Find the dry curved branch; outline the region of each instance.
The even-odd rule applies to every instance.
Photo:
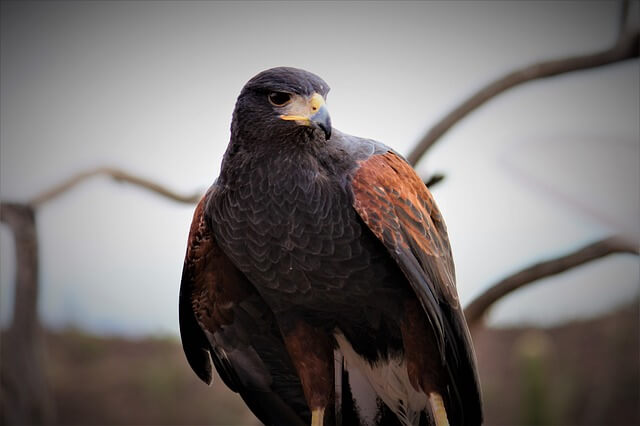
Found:
[[[60,195],[80,183],[92,177],[99,175],[107,175],[117,181],[129,183],[143,188],[153,192],[159,195],[181,203],[193,204],[198,202],[202,195],[199,191],[191,195],[179,194],[159,184],[148,179],[137,176],[116,168],[106,167],[100,167],[98,168],[82,172],[75,175],[59,184],[41,193],[29,201],[29,204],[35,208]]]
[[[505,278],[474,299],[465,309],[465,317],[470,327],[480,322],[486,312],[492,304],[506,295],[534,281],[554,275],[605,256],[616,253],[640,254],[638,246],[630,243],[621,236],[613,236],[589,244],[573,252],[560,257],[538,263],[533,265]]]
[[[436,173],[424,180],[424,184],[428,187],[427,188],[431,189],[436,185],[443,181],[445,178],[444,174]]]
[[[639,57],[639,47],[640,33],[636,31],[631,33],[622,32],[614,46],[605,50],[590,54],[540,62],[509,73],[480,89],[464,102],[447,114],[428,131],[425,135],[416,145],[407,157],[410,164],[415,165],[428,149],[445,133],[455,124],[481,105],[503,92],[517,85],[534,80],[553,76],[569,72],[593,68]]]

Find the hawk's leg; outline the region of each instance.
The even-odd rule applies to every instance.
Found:
[[[441,396],[446,388],[446,380],[443,376],[444,368],[442,364],[435,336],[429,325],[429,321],[417,299],[406,299],[401,328],[409,379],[415,390],[424,392],[427,398],[431,417],[435,422],[435,426],[449,426],[446,410]]]
[[[288,352],[301,380],[303,391],[309,407],[312,413],[312,426],[324,426],[326,417],[332,417],[325,422],[331,424],[333,416],[333,409],[325,411],[328,406],[333,408],[334,393],[334,353],[332,341],[324,331],[313,327],[300,319],[292,319],[283,330],[283,335]]]

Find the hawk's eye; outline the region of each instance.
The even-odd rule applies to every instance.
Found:
[[[268,95],[269,102],[275,106],[283,106],[291,101],[291,96],[289,93],[281,92],[273,92]]]

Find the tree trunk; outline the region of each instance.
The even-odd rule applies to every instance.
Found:
[[[2,354],[0,395],[2,418],[2,423],[8,425],[51,424],[53,412],[45,375],[44,364],[43,337],[37,314],[38,292],[38,246],[34,211],[31,206],[13,203],[1,203],[0,220],[9,226],[14,233],[16,256],[16,273],[14,309],[12,323],[2,339]]]

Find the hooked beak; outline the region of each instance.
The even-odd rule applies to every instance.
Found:
[[[332,129],[330,116],[327,109],[324,104],[317,112],[310,117],[310,120],[312,124],[319,128],[324,132],[326,140],[330,140]]]
[[[299,124],[318,128],[323,131],[326,140],[330,139],[332,129],[330,117],[323,98],[319,93],[314,93],[309,99],[301,98],[296,102],[294,102],[289,106],[288,111],[292,114],[280,115],[280,119],[294,121]]]

